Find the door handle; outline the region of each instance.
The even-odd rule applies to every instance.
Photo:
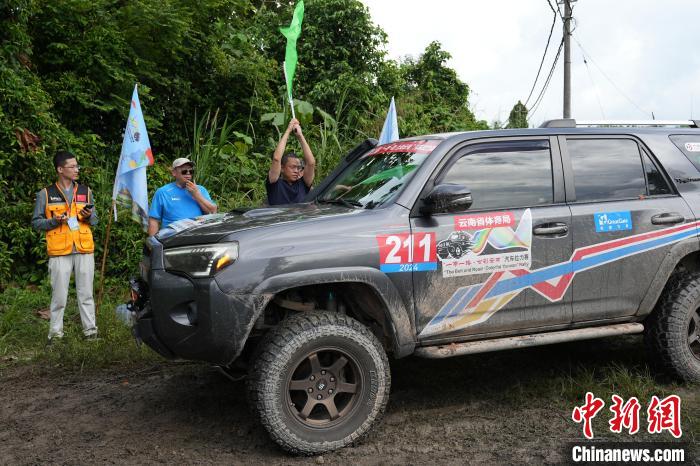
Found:
[[[533,228],[533,234],[538,235],[556,235],[565,234],[568,232],[568,228],[567,224],[559,222],[552,223],[547,223],[539,225]]]
[[[666,213],[658,214],[651,217],[651,223],[655,225],[674,224],[684,222],[685,220],[684,216],[674,212],[668,212]]]

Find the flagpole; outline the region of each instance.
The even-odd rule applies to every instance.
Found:
[[[291,109],[292,118],[295,119],[295,113],[292,96],[291,91],[287,85],[287,93],[289,102]],[[286,66],[286,62],[287,61],[283,62],[283,70],[286,84],[287,83],[288,83]]]
[[[106,231],[106,235],[104,244],[102,260],[101,267],[100,280],[100,284],[98,293],[98,297],[96,309],[96,316],[101,306],[104,289],[106,261],[111,232],[111,227],[113,218],[110,211],[109,219]],[[112,209],[116,214],[116,202],[113,198],[111,211]]]

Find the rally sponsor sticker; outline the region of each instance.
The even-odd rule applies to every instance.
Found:
[[[418,140],[416,141],[407,141],[390,143],[378,146],[368,153],[368,155],[373,155],[387,153],[392,153],[401,152],[421,154],[430,154],[441,141],[439,140]]]
[[[689,142],[684,144],[685,148],[688,152],[700,152],[700,142]]]
[[[621,211],[617,212],[594,213],[594,219],[596,232],[605,232],[629,230],[633,229],[632,219],[630,211]]]
[[[532,223],[531,210],[527,209],[517,224],[514,212],[498,212],[454,217],[454,231],[436,244],[436,253],[442,265],[442,274],[445,278],[518,269],[529,269],[531,264]]]
[[[457,216],[454,218],[455,230],[467,230],[488,227],[488,228],[501,227],[511,227],[515,225],[515,218],[512,212],[497,212],[493,213],[475,215]]]
[[[430,271],[437,270],[436,247],[435,232],[405,233],[377,235],[376,239],[379,245],[380,259],[380,270],[386,273]]]

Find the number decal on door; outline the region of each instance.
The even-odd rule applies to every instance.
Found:
[[[398,272],[430,271],[437,270],[436,245],[435,233],[431,232],[411,233],[401,233],[389,235],[379,235],[376,237],[379,245],[380,255],[380,270],[387,273]]]

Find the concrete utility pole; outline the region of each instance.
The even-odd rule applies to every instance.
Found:
[[[571,118],[571,73],[570,38],[571,34],[570,29],[570,23],[572,14],[571,5],[570,3],[576,0],[563,0],[565,14],[564,15],[563,36],[564,46],[564,61],[563,112],[563,118]]]

